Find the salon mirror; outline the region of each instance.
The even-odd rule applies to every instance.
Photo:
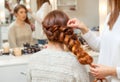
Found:
[[[70,18],[78,18],[78,19],[83,21],[84,23],[85,21],[86,26],[87,24],[89,28],[98,27],[99,25],[99,0],[50,0],[53,10],[55,9],[59,9],[64,11],[68,14]],[[19,3],[24,4],[25,4],[27,8],[30,7],[34,13],[35,12],[37,11],[37,0],[0,0],[0,20],[1,18],[0,23],[0,49],[2,45],[2,43],[3,43],[9,40],[7,38],[8,29],[10,29],[5,27],[8,27],[15,19],[15,17],[10,13],[8,7],[7,9],[7,4],[5,7],[5,2],[9,2],[11,10],[12,9]],[[4,10],[4,14],[3,12]],[[1,21],[2,19],[2,23]]]
[[[35,0],[0,0],[0,48],[2,48],[2,45],[3,43],[8,41],[8,29],[10,28],[8,28],[11,23],[15,20],[15,15],[14,17],[13,11],[14,7],[18,4],[22,4],[26,5],[27,8],[30,8],[31,5],[30,4]]]

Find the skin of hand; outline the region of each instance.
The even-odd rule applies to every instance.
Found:
[[[87,33],[89,30],[86,25],[82,22],[75,18],[71,19],[70,19],[67,24],[67,26],[74,28],[80,29],[81,30],[83,34]]]
[[[27,9],[29,13],[32,13],[32,10],[29,8]]]
[[[90,67],[90,71],[93,75],[95,77],[100,79],[105,77],[108,76],[117,76],[116,69],[116,68],[108,66],[103,65],[93,64],[92,66],[94,67]]]

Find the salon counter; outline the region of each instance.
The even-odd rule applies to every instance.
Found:
[[[2,66],[15,65],[23,64],[27,64],[29,59],[31,55],[30,54],[28,55],[17,56],[9,55],[10,56],[6,55],[0,56],[0,68]]]
[[[7,56],[6,55],[4,56],[0,56],[0,82],[27,82],[26,73],[27,69],[28,61],[31,55],[25,55],[16,57],[16,56],[11,55]]]

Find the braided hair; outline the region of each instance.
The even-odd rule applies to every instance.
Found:
[[[69,19],[69,18],[64,12],[57,10],[53,10],[55,11],[52,11],[49,13],[48,14],[44,19],[42,23],[43,27],[43,29],[49,41],[51,41],[61,43],[66,45],[69,50],[75,54],[80,63],[84,65],[87,64],[91,65],[91,64],[93,61],[92,57],[87,54],[89,53],[87,53],[82,49],[80,41],[79,42],[78,38],[76,34],[75,35],[72,28],[71,27],[67,27],[67,23]]]

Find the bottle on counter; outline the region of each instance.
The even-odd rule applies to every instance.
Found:
[[[6,54],[4,55],[9,55],[10,51],[9,43],[8,42],[4,42],[6,43],[3,43],[3,55]]]
[[[14,48],[13,51],[14,55],[17,56],[21,56],[22,54],[22,50],[19,48]]]

